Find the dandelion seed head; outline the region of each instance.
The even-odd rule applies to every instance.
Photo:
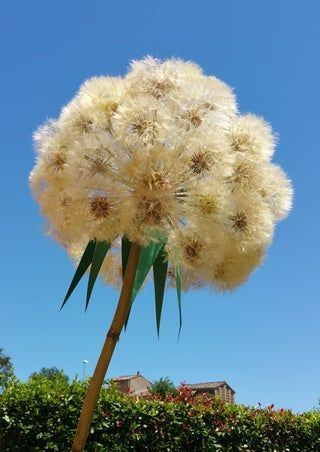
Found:
[[[272,213],[268,207],[262,203],[257,195],[248,195],[245,197],[233,198],[233,207],[231,207],[229,215],[226,222],[226,227],[229,235],[230,236],[240,251],[247,251],[256,247],[265,247],[270,244],[272,239],[274,222]]]
[[[99,197],[95,197],[90,200],[90,211],[92,215],[95,219],[104,219],[108,217],[111,211],[111,206],[109,201],[107,197],[105,196],[97,196]]]
[[[218,291],[226,291],[233,290],[245,282],[253,271],[262,263],[265,252],[264,248],[258,247],[248,252],[242,252],[235,248],[230,248],[226,253],[222,260],[213,267],[213,276],[215,280],[215,286]]]
[[[227,182],[229,185],[232,192],[238,193],[240,192],[244,194],[249,191],[255,191],[259,187],[261,182],[260,175],[259,167],[255,164],[252,163],[245,160],[237,160],[234,166],[231,174],[227,178]]]
[[[293,197],[293,188],[290,181],[282,169],[278,166],[270,163],[265,169],[263,173],[263,181],[260,189],[260,193],[263,199],[271,210],[274,216],[275,222],[286,218],[292,207]]]
[[[267,248],[271,242],[276,222],[284,218],[291,209],[293,192],[291,183],[283,171],[271,162],[276,143],[276,137],[268,123],[261,118],[252,114],[241,115],[238,110],[235,94],[231,88],[216,77],[208,76],[193,62],[171,59],[164,62],[151,56],[131,63],[128,74],[123,77],[94,77],[86,81],[72,100],[62,110],[58,119],[48,121],[35,132],[36,164],[29,177],[32,191],[46,219],[48,234],[61,243],[75,262],[79,260],[89,240],[107,240],[112,245],[100,272],[108,285],[119,286],[122,280],[121,261],[121,239],[124,235],[131,241],[144,246],[161,239],[166,241],[165,251],[168,262],[168,281],[175,286],[175,268],[180,267],[183,290],[207,286],[222,291],[231,290],[245,282],[253,270],[261,264]]]
[[[261,162],[262,161],[269,161],[273,154],[276,142],[276,138],[272,131],[271,126],[261,118],[251,114],[244,115],[234,118],[231,129],[231,134],[232,146],[236,153],[249,160]]]

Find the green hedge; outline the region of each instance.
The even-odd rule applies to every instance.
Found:
[[[260,410],[229,404],[223,404],[218,400],[204,397],[196,398],[186,389],[182,389],[177,397],[169,396],[161,401],[154,396],[138,400],[130,396],[121,394],[114,388],[109,389],[103,388],[87,445],[86,451],[106,451],[115,452],[138,451],[165,451],[169,452],[206,451],[247,451],[258,452],[295,451],[320,452],[320,411],[314,411],[299,416],[285,410],[275,411],[270,407]],[[69,385],[62,377],[51,381],[37,375],[24,384],[16,380],[10,383],[4,393],[0,395],[0,452],[68,451],[72,441],[74,431],[86,389],[86,384],[75,380]]]

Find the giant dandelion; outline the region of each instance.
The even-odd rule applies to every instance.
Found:
[[[118,306],[88,390],[72,449],[77,452],[83,450],[101,386],[117,340],[129,313],[132,302],[149,273],[153,273],[157,326],[159,330],[165,284],[176,287],[181,327],[181,290],[206,286],[219,291],[231,290],[245,282],[253,270],[261,264],[272,239],[275,224],[289,213],[292,202],[292,186],[280,167],[271,162],[277,138],[266,120],[252,114],[239,114],[233,90],[219,79],[205,75],[196,64],[175,59],[161,61],[148,57],[139,61],[134,61],[125,77],[95,77],[86,81],[68,105],[64,107],[58,119],[49,121],[35,132],[37,162],[30,176],[32,190],[47,221],[47,232],[61,243],[78,266],[65,298],[64,304],[85,272],[89,271],[86,308],[98,273],[107,284],[121,288]]]

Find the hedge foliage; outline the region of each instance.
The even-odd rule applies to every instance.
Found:
[[[320,452],[320,412],[316,410],[302,415],[296,415],[286,410],[275,411],[270,407],[263,409],[255,409],[242,406],[221,403],[218,399],[213,399],[208,397],[196,398],[184,387],[177,396],[169,395],[161,399],[151,395],[148,399],[139,399],[119,393],[117,389],[105,387],[102,391],[86,450],[87,452],[102,451],[114,452],[141,451],[191,452],[216,451],[277,452],[291,451]],[[0,396],[0,452],[68,451],[72,442],[75,427],[86,390],[87,384],[76,380],[69,384],[62,376],[51,381],[37,374],[25,384],[14,379]]]

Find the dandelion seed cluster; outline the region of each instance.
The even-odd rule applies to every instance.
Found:
[[[168,277],[174,280],[174,265],[181,267],[183,289],[208,284],[219,290],[230,290],[243,283],[254,269],[262,262],[266,249],[271,242],[275,223],[287,216],[292,204],[292,186],[281,168],[271,162],[276,140],[269,124],[256,115],[238,113],[235,95],[227,85],[215,77],[204,75],[199,67],[193,63],[174,59],[163,61],[148,57],[139,61],[134,61],[125,77],[95,77],[86,81],[68,105],[63,108],[60,117],[47,123],[36,131],[37,163],[30,176],[32,190],[48,223],[48,231],[65,247],[72,258],[79,259],[90,239],[106,240],[112,243],[112,252],[107,255],[102,268],[102,275],[108,284],[119,284],[121,279],[120,237],[126,236],[132,241],[144,245],[161,238],[166,240],[166,252],[169,263]]]

